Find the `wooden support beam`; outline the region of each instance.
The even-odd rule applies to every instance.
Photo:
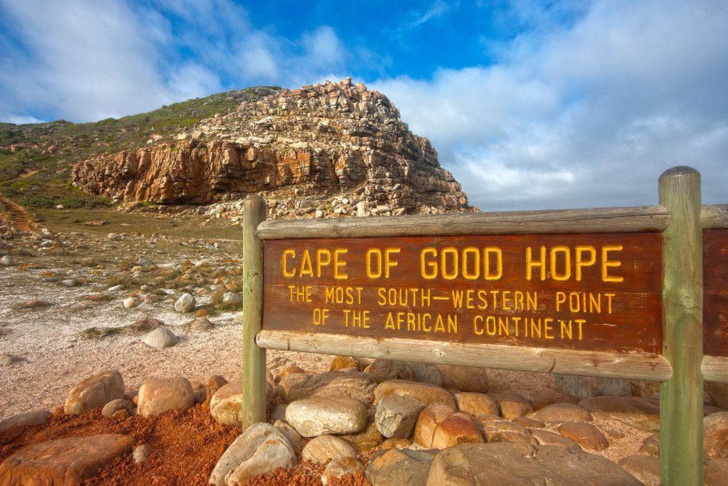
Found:
[[[662,174],[659,181],[659,202],[671,213],[671,223],[663,234],[663,256],[664,260],[663,283],[663,354],[672,366],[673,376],[661,385],[660,395],[661,443],[660,448],[661,470],[661,481],[663,485],[686,486],[703,484],[703,377],[701,371],[703,348],[703,281],[700,174],[694,169],[687,167],[675,167]]]
[[[663,381],[671,377],[671,367],[664,357],[652,354],[633,352],[600,352],[501,345],[476,344],[397,338],[382,339],[359,336],[355,338],[346,335],[264,330],[258,334],[257,343],[263,348],[330,354],[467,366],[562,374]]]
[[[265,202],[258,196],[248,196],[244,202],[243,225],[243,353],[242,387],[243,391],[242,410],[242,425],[243,431],[254,423],[266,421],[265,350],[257,346],[254,339],[262,327],[263,307],[263,245],[256,233],[256,229],[266,216]]]
[[[475,235],[560,234],[651,232],[663,231],[669,223],[669,214],[662,206],[643,207],[537,211],[472,213],[374,218],[320,219],[300,221],[270,221],[262,223],[258,229],[258,234],[263,240],[276,239],[328,238],[408,236]]]

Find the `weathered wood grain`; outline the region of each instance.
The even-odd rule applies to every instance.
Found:
[[[724,357],[704,356],[701,367],[704,380],[715,382],[728,383],[728,357]]]
[[[671,376],[671,367],[663,356],[644,353],[610,353],[538,348],[518,348],[510,346],[444,342],[434,342],[423,345],[421,340],[396,338],[384,339],[329,334],[325,335],[314,333],[262,330],[257,336],[258,345],[269,349],[273,349],[413,361],[441,364],[459,365],[549,373],[639,379],[662,382]]]
[[[701,219],[701,197],[700,174],[694,169],[687,167],[676,167],[664,172],[659,181],[659,203],[670,211],[671,223],[663,234],[664,281],[663,302],[664,321],[663,344],[663,354],[671,364],[673,371],[672,377],[661,385],[660,397],[661,441],[660,447],[661,469],[661,483],[665,485],[698,486],[703,483],[703,379],[701,369],[703,357],[703,257]]]
[[[265,218],[265,202],[259,196],[249,196],[244,202],[243,227],[243,309],[242,352],[243,356],[242,383],[243,390],[242,413],[242,425],[243,431],[255,423],[265,421],[266,413],[265,350],[256,345],[255,338],[261,328],[263,313],[263,242],[256,236],[255,229]]]
[[[317,219],[301,221],[266,221],[257,228],[260,239],[339,238],[438,235],[465,235],[546,234],[610,233],[662,231],[668,226],[670,217],[665,208],[658,206],[640,207],[509,212],[475,213],[435,215],[333,219]]]

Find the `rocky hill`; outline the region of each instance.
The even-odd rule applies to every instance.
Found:
[[[362,84],[354,85],[348,78],[339,83],[328,82],[291,91],[272,89],[260,96],[244,98],[235,109],[164,134],[154,133],[143,147],[95,156],[74,165],[72,171],[73,184],[91,194],[105,196],[124,203],[143,201],[160,204],[203,204],[220,203],[231,205],[249,193],[261,193],[267,200],[273,217],[291,217],[382,214],[435,213],[468,209],[467,197],[451,174],[440,166],[436,152],[428,140],[411,133],[394,105],[381,93],[369,90]]]

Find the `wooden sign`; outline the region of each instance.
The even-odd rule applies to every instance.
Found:
[[[263,329],[389,339],[396,338],[436,341],[595,351],[637,351],[654,354],[661,353],[661,304],[662,278],[661,237],[660,233],[624,233],[614,234],[524,235],[272,240],[264,243],[264,296]]]
[[[704,325],[703,346],[705,355],[728,358],[728,228],[703,230],[703,253],[704,269],[703,273],[704,285]]]

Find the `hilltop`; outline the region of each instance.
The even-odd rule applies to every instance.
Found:
[[[194,205],[227,204],[222,212],[239,207],[235,203],[250,193],[260,193],[267,199],[272,217],[314,217],[351,215],[433,213],[468,210],[467,197],[454,177],[439,165],[437,153],[428,140],[413,134],[401,119],[398,109],[382,94],[346,79],[338,83],[328,82],[295,90],[263,87],[228,92],[175,104],[144,114],[83,124],[61,121],[31,125],[0,124],[0,193],[30,208],[82,208],[119,204],[129,207],[144,205]]]

